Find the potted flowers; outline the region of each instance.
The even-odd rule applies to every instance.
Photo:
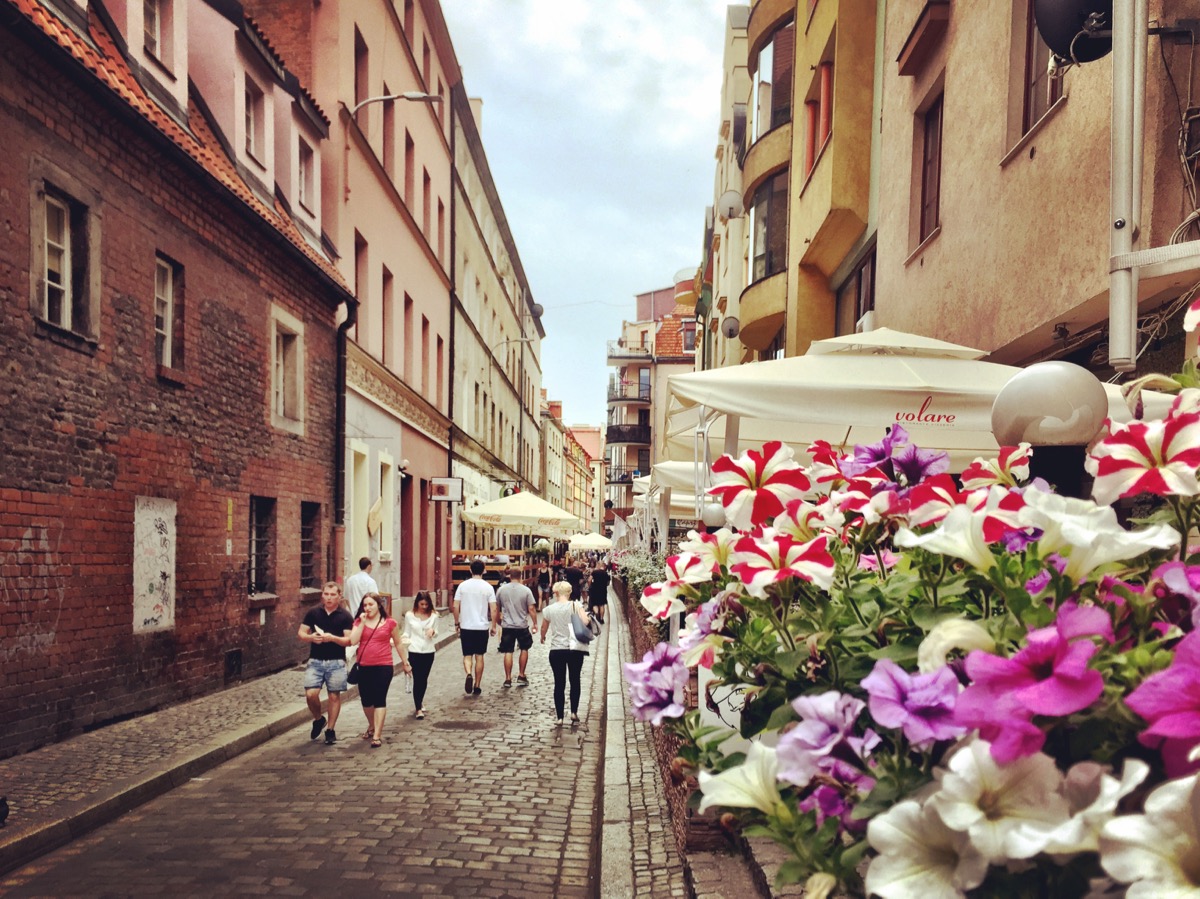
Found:
[[[1183,390],[1164,421],[1110,425],[1087,458],[1095,484],[1092,500],[1060,496],[1029,475],[1030,447],[1007,447],[952,479],[944,456],[915,448],[899,425],[878,444],[843,453],[819,441],[802,460],[779,442],[714,464],[712,493],[724,504],[728,527],[690,535],[642,593],[641,603],[651,620],[687,614],[677,647],[663,642],[625,670],[635,715],[675,729],[683,741],[676,764],[696,779],[695,805],[733,814],[747,833],[771,836],[791,853],[779,879],[806,883],[817,896],[835,890],[890,899],[967,896],[1200,896],[1200,559],[1183,540],[1200,519],[1200,391]],[[739,714],[725,728],[705,723],[682,702],[691,668],[708,668],[702,706],[719,707],[715,695],[737,696]],[[1110,502],[1143,492],[1162,497],[1160,512],[1130,527],[1122,526]]]

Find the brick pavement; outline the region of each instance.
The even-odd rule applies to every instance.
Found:
[[[338,729],[343,741],[333,748],[310,742],[299,669],[283,672],[0,762],[0,795],[7,794],[14,813],[0,835],[0,894],[16,896],[256,894],[309,895],[360,884],[363,891],[409,895],[669,897],[696,895],[674,843],[647,726],[630,717],[620,666],[632,653],[629,633],[613,602],[610,622],[585,665],[581,728],[553,727],[550,674],[544,647],[534,644],[530,688],[501,689],[502,665],[492,640],[482,698],[465,698],[457,643],[438,653],[426,704],[432,711],[424,723],[413,720],[402,680],[395,682],[384,749],[374,751],[354,737],[363,725],[358,699],[347,699]],[[737,858],[697,858],[697,890],[706,897],[756,895],[737,872]]]
[[[363,726],[357,701],[347,702],[339,726],[342,742],[331,748],[308,740],[307,715],[279,736],[203,773],[180,774],[178,788],[134,809],[123,817],[40,858],[0,879],[0,891],[12,896],[257,894],[316,895],[351,885],[362,892],[459,896],[597,896],[599,837],[598,816],[608,635],[599,640],[584,667],[583,726],[554,727],[546,648],[535,644],[530,665],[531,687],[503,689],[500,656],[490,653],[481,698],[465,697],[457,645],[439,654],[433,669],[426,721],[414,721],[401,685],[393,689],[386,745],[377,751],[351,736]],[[113,754],[113,739],[87,745],[87,753]],[[163,712],[140,719],[144,730],[157,730]],[[35,767],[40,751],[23,757],[27,771]],[[275,676],[299,681],[298,671]]]

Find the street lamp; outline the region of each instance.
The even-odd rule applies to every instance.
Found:
[[[361,108],[372,103],[397,100],[401,99],[416,102],[438,103],[442,102],[443,97],[419,91],[407,91],[397,94],[385,95],[364,99],[349,110],[350,117],[354,117]]]

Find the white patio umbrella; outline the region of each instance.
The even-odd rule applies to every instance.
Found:
[[[612,548],[612,540],[598,533],[591,533],[587,534],[578,534],[571,537],[569,543],[569,548],[573,550],[604,550]]]
[[[662,454],[666,459],[705,461],[703,445],[697,454],[697,429],[706,434],[711,450],[707,458],[720,456],[731,423],[737,422],[739,451],[760,446],[767,440],[780,439],[800,452],[818,438],[839,447],[879,442],[888,427],[900,424],[909,432],[911,442],[923,448],[948,451],[953,471],[960,471],[978,456],[993,456],[999,448],[991,430],[991,407],[1000,390],[1021,368],[982,361],[983,351],[883,328],[870,332],[814,342],[806,355],[670,376],[668,383],[672,400]],[[1131,417],[1116,385],[1105,385],[1109,398],[1109,415],[1115,421],[1128,421]],[[1142,393],[1149,415],[1164,413],[1172,398],[1161,394]]]
[[[488,526],[514,529],[529,533],[563,534],[573,530],[578,530],[584,525],[580,518],[530,493],[520,492],[463,511],[462,515],[469,522]]]

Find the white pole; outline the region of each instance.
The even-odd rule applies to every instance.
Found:
[[[1136,87],[1139,36],[1142,44],[1140,58],[1144,70],[1148,26],[1145,0],[1115,0],[1113,7],[1113,59],[1110,198],[1110,257],[1132,253],[1138,216],[1134,196],[1140,197],[1140,186],[1135,190],[1134,182],[1141,180],[1140,159],[1138,111],[1143,104],[1144,85]],[[1117,371],[1132,371],[1136,364],[1137,274],[1134,267],[1113,270],[1110,276],[1109,330],[1109,362]]]

